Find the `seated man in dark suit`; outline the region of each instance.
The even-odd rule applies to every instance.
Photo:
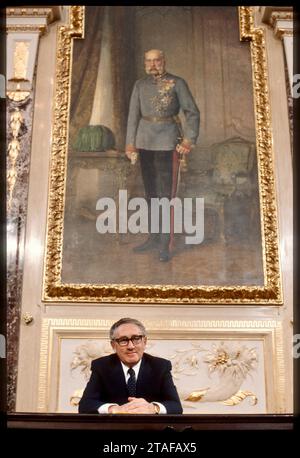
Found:
[[[137,320],[129,318],[122,318],[111,327],[110,332],[111,344],[116,353],[92,361],[91,369],[92,373],[79,404],[79,413],[113,413],[146,414],[164,413],[171,414],[182,414],[182,408],[178,394],[171,375],[171,362],[165,359],[152,356],[144,352],[147,340],[145,327]]]

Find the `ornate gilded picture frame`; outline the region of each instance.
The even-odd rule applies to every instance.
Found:
[[[52,149],[48,207],[47,238],[44,268],[43,300],[50,303],[65,302],[181,304],[282,304],[282,293],[279,260],[276,201],[274,181],[272,139],[264,30],[254,27],[252,7],[141,7],[129,6],[93,7],[71,6],[68,25],[59,27],[58,38]],[[203,220],[204,235],[199,245],[183,246],[180,237],[171,260],[165,263],[158,262],[153,253],[134,254],[134,246],[143,239],[142,234],[98,234],[97,223],[99,197],[114,199],[120,190],[126,190],[127,196],[135,198],[142,190],[139,165],[131,165],[124,155],[126,126],[130,94],[135,80],[143,77],[143,55],[146,50],[164,47],[167,67],[171,74],[180,72],[189,85],[200,111],[200,134],[198,142],[181,168],[180,193],[185,198],[203,197],[204,201]],[[151,34],[150,24],[154,22],[159,31]],[[179,28],[188,31],[185,44]]]

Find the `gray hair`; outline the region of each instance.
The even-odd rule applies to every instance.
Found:
[[[164,59],[165,61],[165,55],[163,51],[159,49],[150,49],[146,51],[145,51],[144,55],[145,57],[147,53],[148,54],[151,51],[155,51],[159,53],[160,57]]]
[[[109,333],[110,340],[113,340],[114,338],[115,330],[116,332],[117,328],[124,324],[133,324],[137,326],[140,330],[142,335],[146,336],[146,330],[143,324],[139,321],[135,319],[131,318],[121,318],[121,319],[114,323],[111,327]]]

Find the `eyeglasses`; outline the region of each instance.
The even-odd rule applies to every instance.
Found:
[[[138,344],[143,340],[141,339],[146,336],[142,335],[134,335],[130,338],[126,337],[123,337],[114,339],[112,340],[116,342],[121,346],[127,346],[129,343],[130,340],[134,346]]]

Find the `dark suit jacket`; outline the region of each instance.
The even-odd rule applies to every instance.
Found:
[[[115,353],[92,361],[91,369],[92,373],[79,404],[79,413],[86,413],[90,414],[97,413],[100,406],[106,403],[115,403],[122,405],[128,402],[128,396],[127,387],[121,363],[118,356]],[[137,380],[136,389],[136,397],[140,397],[145,399],[149,402],[157,401],[165,406],[168,414],[182,414],[182,408],[178,394],[171,375],[171,362],[165,359],[152,356],[144,352]]]

